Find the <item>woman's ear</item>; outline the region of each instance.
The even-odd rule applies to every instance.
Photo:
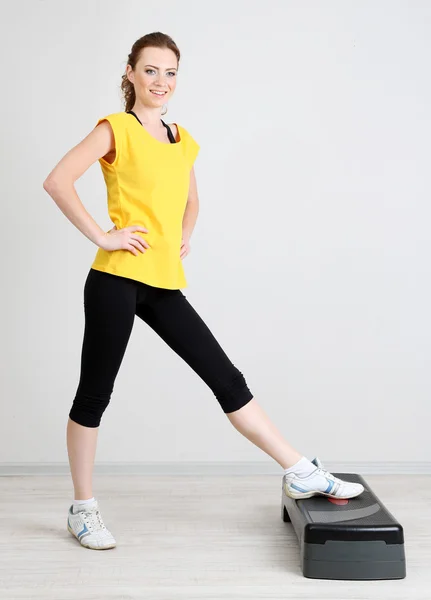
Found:
[[[134,75],[133,70],[130,65],[131,64],[127,64],[126,67],[126,73],[127,77],[132,84],[134,84]]]

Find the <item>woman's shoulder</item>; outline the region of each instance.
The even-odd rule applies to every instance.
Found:
[[[120,111],[122,112],[115,112],[107,114],[106,114],[98,119],[98,123],[105,120],[109,121],[112,124],[110,125],[114,124],[118,125],[126,123],[128,116],[126,112],[124,111]]]
[[[175,138],[176,139],[180,138],[181,139],[187,138],[192,139],[194,139],[193,138],[188,128],[187,128],[181,124],[177,123],[168,123],[169,127],[170,127]]]

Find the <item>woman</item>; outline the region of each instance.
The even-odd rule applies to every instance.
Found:
[[[105,526],[92,491],[92,476],[98,430],[102,415],[110,400],[117,374],[123,358],[136,315],[148,324],[212,389],[223,411],[236,429],[280,464],[283,469],[286,494],[294,498],[304,498],[319,494],[337,498],[352,498],[363,492],[363,485],[342,481],[324,470],[317,458],[312,462],[289,445],[253,397],[242,374],[227,356],[206,325],[179,289],[186,287],[182,261],[190,252],[190,240],[197,218],[199,201],[193,164],[200,146],[183,126],[173,123],[168,125],[161,119],[163,106],[174,94],[180,57],[178,47],[169,36],[156,31],[138,39],[132,48],[121,86],[124,94],[125,111],[111,114],[99,120],[92,131],[63,157],[44,182],[44,187],[71,222],[99,248],[86,280],[84,291],[85,324],[79,385],[70,411],[67,427],[67,447],[74,488],[74,500],[68,515],[68,529],[84,547],[95,549],[113,548],[117,542]],[[74,182],[96,161],[100,162],[107,188],[109,214],[115,226],[106,234],[85,210],[74,188]]]

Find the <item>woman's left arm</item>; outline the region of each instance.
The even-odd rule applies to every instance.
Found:
[[[195,226],[199,211],[199,202],[196,178],[193,166],[190,173],[190,183],[188,197],[182,223],[182,239],[180,253],[180,259],[184,258],[190,251],[190,239]]]

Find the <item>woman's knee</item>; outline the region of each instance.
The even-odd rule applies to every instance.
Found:
[[[230,413],[240,409],[252,399],[253,395],[247,384],[243,374],[235,367],[235,368],[231,375],[225,379],[221,381],[214,387],[213,391],[224,413]]]
[[[81,425],[88,427],[98,427],[100,424],[102,416],[110,401],[112,391],[96,393],[94,392],[84,391],[79,389],[74,399],[69,415],[72,420]]]

